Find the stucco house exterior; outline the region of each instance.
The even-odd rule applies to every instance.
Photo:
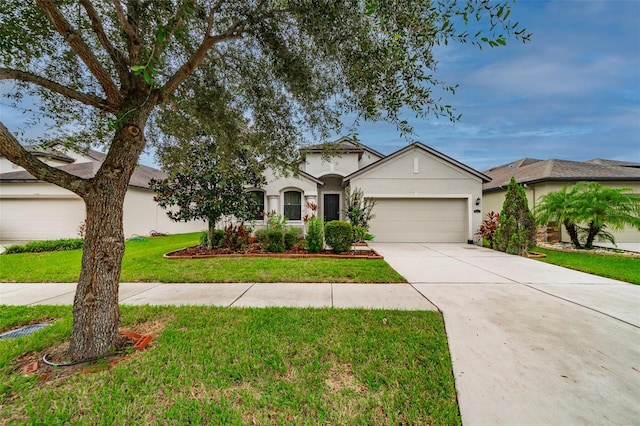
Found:
[[[483,218],[490,211],[500,212],[505,198],[506,188],[512,176],[524,187],[530,209],[534,210],[541,196],[561,189],[567,185],[571,186],[579,181],[594,181],[613,188],[630,188],[634,194],[640,194],[640,163],[627,162],[602,159],[594,159],[582,162],[555,159],[543,160],[528,158],[524,158],[482,172],[491,178],[490,182],[484,182],[482,210]],[[614,236],[616,243],[640,243],[640,230],[628,227],[621,231],[611,231]],[[564,242],[571,242],[565,229],[560,227],[560,240]]]
[[[345,189],[349,187],[362,189],[365,197],[376,200],[370,231],[378,242],[457,242],[470,243],[477,239],[474,235],[481,221],[481,208],[482,184],[491,180],[487,176],[421,143],[414,143],[387,156],[347,138],[342,138],[332,144],[333,150],[328,159],[323,145],[312,146],[302,150],[303,159],[298,176],[284,177],[268,170],[266,174],[267,183],[264,188],[250,188],[266,212],[274,211],[285,216],[291,225],[302,227],[304,216],[311,213],[306,206],[307,202],[318,205],[318,215],[327,221],[345,218],[342,212],[345,202]],[[265,219],[255,216],[256,227],[264,226]]]
[[[260,212],[274,212],[287,218],[289,224],[303,228],[305,216],[311,214],[306,203],[318,205],[317,214],[326,221],[344,219],[345,191],[346,187],[362,189],[365,197],[376,200],[370,231],[378,242],[447,242],[470,243],[476,240],[475,233],[481,221],[482,184],[491,180],[487,176],[421,143],[415,143],[386,156],[364,145],[343,137],[333,144],[329,155],[322,144],[302,149],[303,160],[296,175],[285,176],[267,168],[265,173],[266,185],[260,188],[247,188],[256,198],[260,207],[253,219],[255,228],[265,227],[267,220]],[[77,237],[78,226],[84,221],[84,204],[78,196],[54,185],[37,180],[27,172],[0,156],[0,241]],[[149,179],[165,177],[161,171],[140,165],[132,176],[124,207],[124,223],[125,237],[149,234],[152,230],[170,233],[191,232],[206,229],[204,222],[177,223],[170,221],[165,212],[153,200],[153,193],[149,188]],[[44,151],[35,153],[51,164],[83,177],[93,177],[104,158],[104,154],[91,150],[85,153],[66,151]]]
[[[0,156],[0,241],[7,242],[67,238],[77,238],[79,225],[85,220],[85,206],[81,198],[70,191],[37,179],[22,168],[12,163],[5,156]],[[170,220],[165,211],[153,200],[154,194],[149,187],[150,178],[163,178],[167,176],[159,170],[140,165],[136,169],[131,179],[124,205],[124,234],[126,239],[136,235],[148,235],[153,231],[167,233],[181,233],[199,231],[207,228],[202,221],[183,223],[177,223]],[[88,178],[94,176],[106,155],[93,150],[82,153],[69,150],[41,150],[28,147],[37,157],[49,164],[81,177]]]

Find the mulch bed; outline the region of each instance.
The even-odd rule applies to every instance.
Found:
[[[165,258],[172,259],[206,258],[219,257],[264,257],[287,258],[314,258],[312,257],[359,259],[383,259],[383,257],[373,250],[365,247],[361,250],[352,250],[347,252],[336,254],[329,250],[324,250],[318,253],[310,253],[305,249],[295,246],[290,250],[279,253],[266,253],[260,243],[250,243],[242,253],[226,248],[219,248],[211,249],[201,246],[194,246],[171,252],[164,255]]]

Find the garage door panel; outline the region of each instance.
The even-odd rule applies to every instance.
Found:
[[[41,199],[37,200],[21,199],[3,199],[0,203],[0,240],[36,240],[66,238],[77,238],[78,225],[84,220],[85,210],[83,201],[79,199]]]
[[[375,217],[371,222],[371,233],[375,235],[375,240],[381,242],[466,242],[467,214],[467,199],[378,199],[373,211]]]

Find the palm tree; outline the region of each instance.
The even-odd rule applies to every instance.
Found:
[[[613,237],[606,229],[620,230],[629,225],[640,230],[640,196],[630,193],[631,189],[606,187],[596,182],[578,182],[568,193],[566,185],[562,190],[543,195],[535,209],[536,221],[540,226],[554,220],[563,224],[569,233],[573,245],[577,248],[591,249],[596,237],[603,238],[615,243]],[[579,233],[582,229],[587,238],[583,246],[580,241]],[[579,224],[586,224],[583,229]]]
[[[575,222],[587,224],[587,238],[583,248],[591,249],[595,238],[603,236],[613,237],[604,229],[620,230],[628,225],[640,229],[640,196],[630,193],[631,189],[627,188],[612,188],[603,186],[596,182],[579,182],[571,191],[572,197],[575,201]]]
[[[568,232],[572,243],[578,249],[582,247],[578,237],[578,229],[575,220],[576,215],[572,205],[572,192],[567,192],[568,187],[566,186],[561,190],[546,194],[541,197],[534,210],[535,220],[538,225],[547,225],[550,221],[555,221],[564,225]]]

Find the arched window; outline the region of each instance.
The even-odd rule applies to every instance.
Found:
[[[264,216],[265,208],[265,201],[264,192],[255,190],[248,193],[253,199],[255,203],[255,209],[249,219],[254,220],[263,220]]]
[[[284,216],[289,220],[301,220],[302,216],[302,196],[301,192],[297,191],[285,191],[284,194]]]

